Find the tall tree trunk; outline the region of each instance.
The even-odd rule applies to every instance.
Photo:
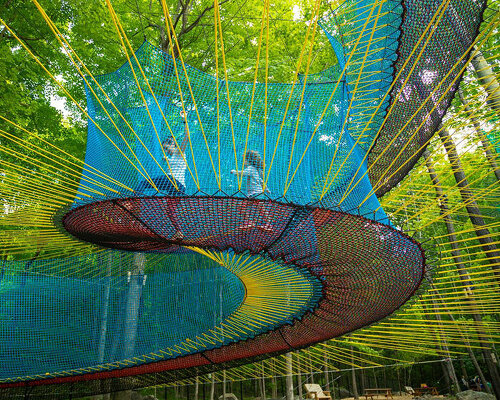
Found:
[[[126,359],[133,357],[135,346],[138,324],[138,320],[140,304],[140,300],[142,292],[142,288],[144,277],[143,272],[144,274],[145,255],[142,253],[135,253],[134,258],[133,265],[131,270],[130,279],[127,296],[127,302],[126,309],[123,341],[124,345],[123,354],[123,358]]]
[[[195,381],[195,389],[194,400],[198,400],[199,394],[199,378],[200,377],[196,376]]]
[[[310,373],[310,378],[309,382],[311,383],[315,383],[314,382],[313,365],[312,358],[310,353],[308,353],[308,358]]]
[[[98,362],[103,364],[104,360],[104,355],[105,351],[108,322],[109,305],[111,278],[111,268],[113,261],[113,251],[108,254],[106,265],[106,286],[105,284],[103,303],[101,321],[99,332],[98,351]],[[106,400],[109,398],[109,394],[105,394],[103,395],[98,395],[93,397],[93,400]],[[109,391],[109,388],[104,388],[101,383],[101,392]],[[107,381],[103,381],[104,383]]]
[[[261,400],[266,400],[266,393],[265,380],[263,368],[262,369],[260,381],[260,394]]]
[[[324,370],[325,382],[325,386],[324,390],[328,391],[332,391],[330,389],[330,381],[328,369],[328,361],[329,363],[328,357],[326,352],[325,350],[324,357]]]
[[[465,380],[468,380],[468,374],[465,365],[465,363],[461,357],[460,360],[460,366],[462,375]]]
[[[450,394],[456,393],[453,391],[452,385],[450,379],[450,372],[446,365],[446,361],[445,361],[440,362],[440,363],[443,373],[443,375],[445,379],[445,384],[448,388]]]
[[[451,253],[460,279],[465,285],[465,298],[473,310],[472,316],[476,324],[476,329],[478,337],[483,345],[482,351],[489,371],[492,378],[492,385],[496,396],[500,399],[500,377],[498,372],[498,368],[493,358],[491,349],[483,348],[489,341],[486,334],[482,328],[482,318],[476,303],[473,288],[467,284],[471,281],[470,276],[462,261],[459,248],[457,242],[455,227],[449,214],[448,200],[443,191],[437,175],[432,164],[429,151],[427,149],[423,154],[431,180],[435,189],[437,195],[437,199],[445,224],[447,228],[450,245],[452,249]],[[476,362],[477,368],[479,367]]]
[[[488,394],[493,394],[492,390],[491,390],[479,364],[471,348],[468,340],[465,336],[461,335],[463,337],[469,356],[482,383],[486,390]],[[444,307],[446,307],[446,303],[442,301],[439,292],[435,291],[437,297],[441,300]],[[455,322],[455,318],[452,313],[448,312],[451,321]],[[466,371],[462,371],[465,372],[464,377],[467,377]],[[476,328],[477,331],[481,328]],[[484,359],[484,352],[483,357]]]
[[[226,371],[224,368],[223,372],[222,389],[222,395],[223,400],[226,400]]]
[[[457,152],[455,144],[447,131],[444,128],[439,130],[439,135],[447,153],[449,161],[463,201],[476,234],[484,252],[489,261],[495,275],[497,282],[500,283],[500,254],[495,243],[491,237],[491,234],[485,223],[473,194],[469,186],[469,184],[463,169]]]
[[[294,400],[293,376],[293,366],[292,353],[286,353],[286,399],[289,400]]]
[[[366,381],[367,381],[366,373],[365,369],[360,369],[360,379],[361,377],[360,393],[364,393],[365,389],[370,386],[368,386]]]
[[[458,90],[459,97],[463,105],[468,118],[469,118],[473,125],[477,135],[481,142],[486,158],[487,158],[498,181],[500,181],[500,168],[497,162],[496,157],[496,152],[491,151],[492,147],[490,142],[484,133],[477,119],[473,115],[468,103],[465,99],[463,93],[461,89]]]
[[[271,388],[272,392],[271,396],[273,399],[277,399],[278,397],[278,387],[276,375],[276,368],[275,362],[274,360],[270,360],[271,368],[271,372],[272,376],[271,381]]]
[[[111,267],[113,260],[113,254],[111,251],[108,255],[106,274],[106,286],[105,286],[103,303],[101,323],[100,330],[99,342],[98,347],[98,362],[103,364],[104,360],[104,354],[105,350],[107,329],[108,321],[109,303],[110,293],[110,285]]]
[[[209,398],[210,400],[214,400],[215,388],[215,373],[212,373],[211,376],[210,397],[209,395]]]
[[[475,53],[471,61],[479,81],[486,91],[488,96],[486,101],[494,111],[495,110],[499,115],[500,111],[500,86],[495,74],[491,67],[487,61],[479,50],[475,48]]]
[[[351,360],[352,366],[351,371],[352,379],[353,395],[356,400],[359,400],[358,387],[357,389],[356,375],[354,365],[353,349],[351,346]]]
[[[135,348],[139,314],[140,302],[144,278],[143,271],[144,273],[145,255],[142,253],[135,253],[134,256],[133,263],[129,272],[130,281],[128,283],[128,287],[124,320],[123,339],[123,348],[122,359],[128,359],[133,357]],[[131,400],[133,390],[128,390],[122,392],[116,393],[116,400]]]
[[[302,371],[300,363],[300,352],[298,351],[295,353],[298,355],[297,358],[297,369],[298,373],[297,378],[298,391],[299,399],[302,400],[303,393],[302,388]]]
[[[444,361],[444,366],[451,381],[451,393],[455,394],[460,391],[460,385],[456,373],[451,357],[449,350],[448,344],[445,337],[442,337],[441,346],[446,355],[446,359]],[[439,326],[442,327],[442,319],[440,313],[439,315],[438,307],[435,302],[434,298],[432,298],[433,305],[436,310],[436,314],[435,316]]]

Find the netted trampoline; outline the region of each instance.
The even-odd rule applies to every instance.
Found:
[[[231,82],[190,67],[146,41],[119,69],[103,76],[84,76],[89,119],[85,163],[75,201],[57,209],[53,226],[72,239],[94,244],[99,251],[88,255],[48,260],[1,261],[0,290],[1,312],[0,393],[10,398],[67,398],[135,388],[174,381],[259,360],[306,347],[380,321],[405,304],[418,289],[427,270],[422,246],[389,220],[377,198],[398,184],[415,164],[438,127],[457,87],[481,23],[486,1],[434,0],[349,0],[318,20],[334,51],[338,62],[320,73],[299,76],[294,84]]]

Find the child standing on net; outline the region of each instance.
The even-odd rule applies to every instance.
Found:
[[[168,172],[166,175],[156,177],[152,179],[153,183],[156,188],[156,194],[160,193],[172,197],[176,197],[185,195],[185,175],[187,167],[185,152],[189,139],[189,131],[187,127],[186,117],[184,113],[180,113],[184,124],[184,137],[180,146],[176,144],[174,137],[170,136],[165,139],[162,144],[164,154],[163,158],[169,167]],[[170,240],[178,241],[183,239],[184,235],[181,230],[178,220],[178,214],[177,209],[178,199],[170,199],[167,203],[168,216],[176,232],[171,236]],[[140,192],[153,189],[153,187],[149,181],[143,181],[139,186],[137,190]]]
[[[264,164],[258,152],[254,150],[250,150],[246,152],[244,168],[242,171],[232,170],[231,173],[246,178],[247,193],[248,197],[255,197],[265,193],[271,193],[267,188],[264,191],[263,182],[263,168]],[[253,215],[247,214],[245,217],[246,222],[241,228],[246,229],[250,229],[255,227],[267,231],[273,231],[272,227],[270,223],[270,214],[266,204],[263,202],[259,202],[257,212],[251,212],[256,215],[258,219],[265,221],[265,223],[257,225],[255,224]]]
[[[243,171],[232,170],[231,173],[239,176],[246,177],[247,195],[250,197],[254,197],[264,193],[263,182],[263,162],[258,152],[254,150],[248,150],[245,156],[245,162]],[[266,188],[265,192],[269,192]]]

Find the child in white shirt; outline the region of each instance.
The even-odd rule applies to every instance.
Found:
[[[184,119],[185,130],[185,134],[180,146],[176,146],[173,135],[164,140],[162,144],[165,156],[163,157],[170,167],[168,175],[160,176],[152,179],[157,190],[163,194],[174,197],[184,195],[185,193],[185,174],[187,167],[185,152],[189,138],[189,132],[186,126],[186,122]],[[181,240],[185,237],[180,228],[177,217],[176,206],[177,202],[169,201],[167,207],[169,214],[169,218],[176,231],[170,239],[176,241]],[[139,192],[152,187],[150,181],[143,181],[141,185],[137,189]]]
[[[254,150],[248,150],[245,156],[245,162],[243,171],[232,170],[231,173],[241,176],[246,177],[247,195],[250,197],[254,197],[264,193],[263,182],[263,162],[258,152]]]
[[[246,177],[247,196],[251,197],[255,197],[265,193],[271,193],[267,188],[264,191],[263,172],[263,168],[264,164],[258,152],[254,150],[250,150],[246,152],[244,168],[242,171],[232,170],[231,173],[239,176]],[[270,223],[269,224],[270,218],[269,212],[264,203],[258,203],[260,204],[258,213],[260,214],[260,219],[267,222],[263,224],[256,225],[251,215],[247,215],[245,218],[248,222],[241,226],[242,229],[250,229],[255,227],[267,231],[274,231]]]

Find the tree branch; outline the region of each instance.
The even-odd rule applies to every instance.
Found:
[[[206,7],[193,23],[186,28],[182,33],[184,34],[190,32],[200,21],[203,16],[209,11],[214,8],[214,5],[208,7]],[[223,0],[218,4],[221,5],[229,1],[230,0]]]
[[[160,26],[152,23],[144,27],[144,31],[145,30],[149,28],[160,29]],[[143,32],[142,31],[138,31],[136,32],[131,36],[134,37],[138,34]]]

